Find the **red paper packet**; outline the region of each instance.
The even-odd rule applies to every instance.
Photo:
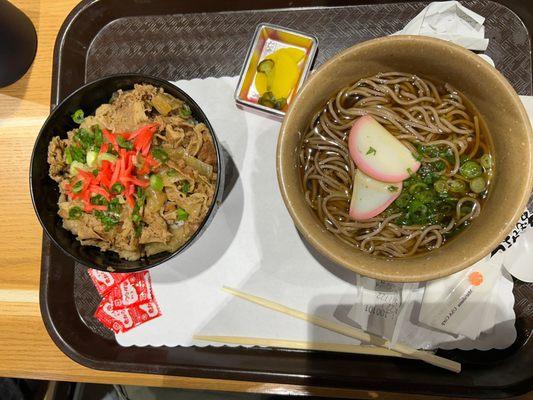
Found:
[[[129,274],[119,283],[112,287],[108,293],[108,297],[112,300],[114,309],[117,310],[126,308],[151,301],[154,297],[153,296],[151,281],[150,276],[148,272],[138,272]]]
[[[112,288],[130,275],[131,274],[125,273],[112,273],[98,270],[94,269],[88,269],[88,273],[94,285],[98,292],[101,296],[105,296]]]
[[[103,298],[94,315],[102,324],[116,333],[125,332],[143,323],[160,316],[161,312],[153,294],[151,280],[149,272],[145,271],[130,273],[112,273],[91,269],[88,272],[97,290]]]
[[[159,307],[155,300],[131,306],[125,309],[114,309],[112,299],[108,296],[102,300],[95,313],[95,316],[103,325],[117,333],[124,333],[137,326],[160,316],[161,312]]]

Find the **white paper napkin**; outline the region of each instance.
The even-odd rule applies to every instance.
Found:
[[[404,34],[429,36],[453,42],[466,48],[473,50],[478,50],[483,51],[487,48],[489,40],[484,37],[485,30],[483,25],[485,18],[463,6],[457,1],[432,2],[414,18],[400,31],[394,34]]]

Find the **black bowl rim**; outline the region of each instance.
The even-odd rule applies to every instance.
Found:
[[[108,75],[86,83],[71,93],[57,105],[53,109],[43,124],[35,140],[30,159],[29,176],[30,195],[34,211],[44,232],[56,247],[69,257],[79,264],[87,268],[96,269],[107,272],[128,273],[151,269],[163,263],[168,261],[187,249],[205,230],[215,215],[223,194],[225,176],[224,173],[224,164],[219,141],[210,122],[201,107],[182,89],[175,85],[170,81],[149,75],[136,73],[123,73]],[[217,156],[217,179],[216,190],[210,207],[206,216],[198,228],[188,240],[175,251],[160,260],[146,266],[142,266],[124,269],[115,267],[101,268],[97,265],[87,265],[85,260],[83,260],[73,254],[67,249],[60,245],[53,235],[48,230],[39,213],[36,205],[36,201],[33,189],[33,179],[34,159],[38,142],[40,141],[49,122],[62,106],[78,93],[89,90],[92,86],[107,80],[111,81],[115,79],[128,79],[126,78],[151,81],[146,83],[156,86],[159,85],[164,88],[171,86],[173,90],[180,92],[189,104],[192,104],[198,108],[202,122],[209,128],[213,141]]]

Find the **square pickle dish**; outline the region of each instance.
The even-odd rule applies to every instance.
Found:
[[[259,24],[256,29],[251,45],[248,50],[235,93],[235,99],[239,108],[245,109],[279,120],[283,119],[287,108],[307,77],[315,57],[318,45],[318,39],[314,36],[290,29],[270,24]],[[266,58],[273,57],[282,49],[295,49],[291,53],[294,57],[287,55],[282,57],[292,59],[294,64],[288,63],[278,58],[280,71],[276,71],[276,62],[266,63]],[[260,65],[268,64],[268,72],[273,71],[272,77],[276,82],[271,86],[266,75],[262,83],[258,83],[264,73],[259,71]],[[277,99],[273,97],[276,91],[285,95]]]

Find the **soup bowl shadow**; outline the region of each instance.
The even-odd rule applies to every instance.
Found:
[[[354,46],[335,56],[313,73],[289,108],[281,128],[278,140],[276,165],[280,190],[287,209],[303,237],[324,256],[349,269],[372,278],[398,282],[420,282],[447,276],[470,266],[490,253],[504,239],[524,210],[532,190],[533,176],[533,140],[528,116],[517,94],[505,78],[495,69],[471,51],[442,40],[419,36],[392,36],[368,41]],[[494,174],[487,198],[478,217],[462,232],[438,249],[404,258],[388,258],[370,255],[345,244],[325,229],[305,200],[300,180],[298,152],[301,139],[315,113],[334,95],[345,86],[362,78],[390,71],[407,72],[450,84],[462,92],[477,110],[488,127],[489,139],[493,143]]]

